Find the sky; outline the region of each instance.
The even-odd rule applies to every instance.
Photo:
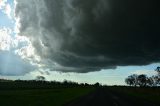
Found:
[[[158,10],[158,6],[156,2],[148,0],[141,0],[127,1],[123,0],[119,1],[115,0],[0,0],[0,78],[15,79],[35,79],[37,75],[42,75],[48,80],[53,80],[62,81],[66,79],[69,80],[81,83],[94,83],[98,82],[103,84],[112,85],[125,85],[124,79],[131,74],[146,74],[151,76],[156,74],[154,70],[159,65],[160,57],[160,46],[159,37],[160,33],[159,28],[160,21],[159,20],[160,16]]]

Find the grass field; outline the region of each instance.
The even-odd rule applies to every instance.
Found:
[[[136,87],[120,87],[116,86],[118,87],[110,87],[110,89],[115,91],[129,95],[134,97],[137,98],[137,97],[151,102],[153,103],[160,104],[160,88],[158,87],[152,87],[154,88],[150,87],[143,88],[139,87],[135,88]]]
[[[118,94],[123,96],[125,94],[130,97],[134,99],[135,98],[140,98],[140,101],[142,98],[145,102],[146,100],[157,104],[160,104],[160,88],[152,87],[153,88],[147,87],[146,88],[136,87],[116,86],[100,86],[96,84],[94,85],[83,84],[79,84],[71,82],[64,82],[62,83],[58,82],[54,82],[34,81],[1,81],[0,84],[0,106],[62,106],[62,105],[67,103],[91,92],[100,87],[112,92],[112,91]]]
[[[94,88],[87,87],[81,88],[83,87],[78,87],[74,88],[70,88],[54,89],[36,89],[18,90],[0,90],[0,106],[60,106],[72,100],[88,93],[94,90],[92,89]]]

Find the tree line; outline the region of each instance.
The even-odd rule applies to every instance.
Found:
[[[98,87],[102,86],[101,84],[97,82],[98,83],[93,84],[83,83],[73,82],[75,81],[64,80],[63,82],[57,81],[47,81],[46,82],[45,77],[41,76],[37,76],[35,80],[23,80],[17,79],[19,80],[14,80],[0,79],[0,90],[5,89],[5,90],[8,89],[40,89],[38,88],[42,89],[45,88],[43,89],[50,88],[65,88],[80,87]]]
[[[160,67],[158,67],[154,70],[158,73],[156,75],[149,77],[145,74],[137,75],[138,74],[133,74],[129,76],[125,79],[125,83],[128,85],[138,87],[136,86],[143,87],[147,87],[145,86],[151,87],[155,87],[160,85]]]

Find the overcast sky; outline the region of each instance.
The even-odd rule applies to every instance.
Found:
[[[159,65],[160,57],[160,44],[159,40],[160,30],[159,32],[160,17],[158,9],[158,5],[155,1],[145,0],[132,0],[128,1],[124,0],[54,0],[0,0],[0,75],[2,78],[21,79],[33,79],[37,75],[41,75],[45,76],[47,80],[57,80],[62,81],[65,79],[81,82],[93,83],[98,82],[106,84],[124,84],[124,79],[131,74],[143,74],[153,75],[155,74],[154,69]]]

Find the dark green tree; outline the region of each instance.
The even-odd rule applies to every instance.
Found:
[[[130,85],[131,86],[137,86],[137,81],[138,75],[136,74],[135,74],[128,76],[125,80],[126,84]]]
[[[154,86],[154,81],[153,77],[148,77],[147,80],[147,86],[151,86],[150,87]]]
[[[159,85],[160,85],[160,67],[159,66],[154,70],[158,73],[157,74],[154,79],[155,79],[156,84]]]
[[[158,74],[159,77],[160,75],[160,67],[158,66],[155,70]]]
[[[139,86],[142,87],[146,87],[147,83],[147,78],[148,80],[147,76],[148,75],[142,74],[138,76],[137,81]]]
[[[41,81],[45,81],[45,77],[43,76],[36,76],[36,80]]]

